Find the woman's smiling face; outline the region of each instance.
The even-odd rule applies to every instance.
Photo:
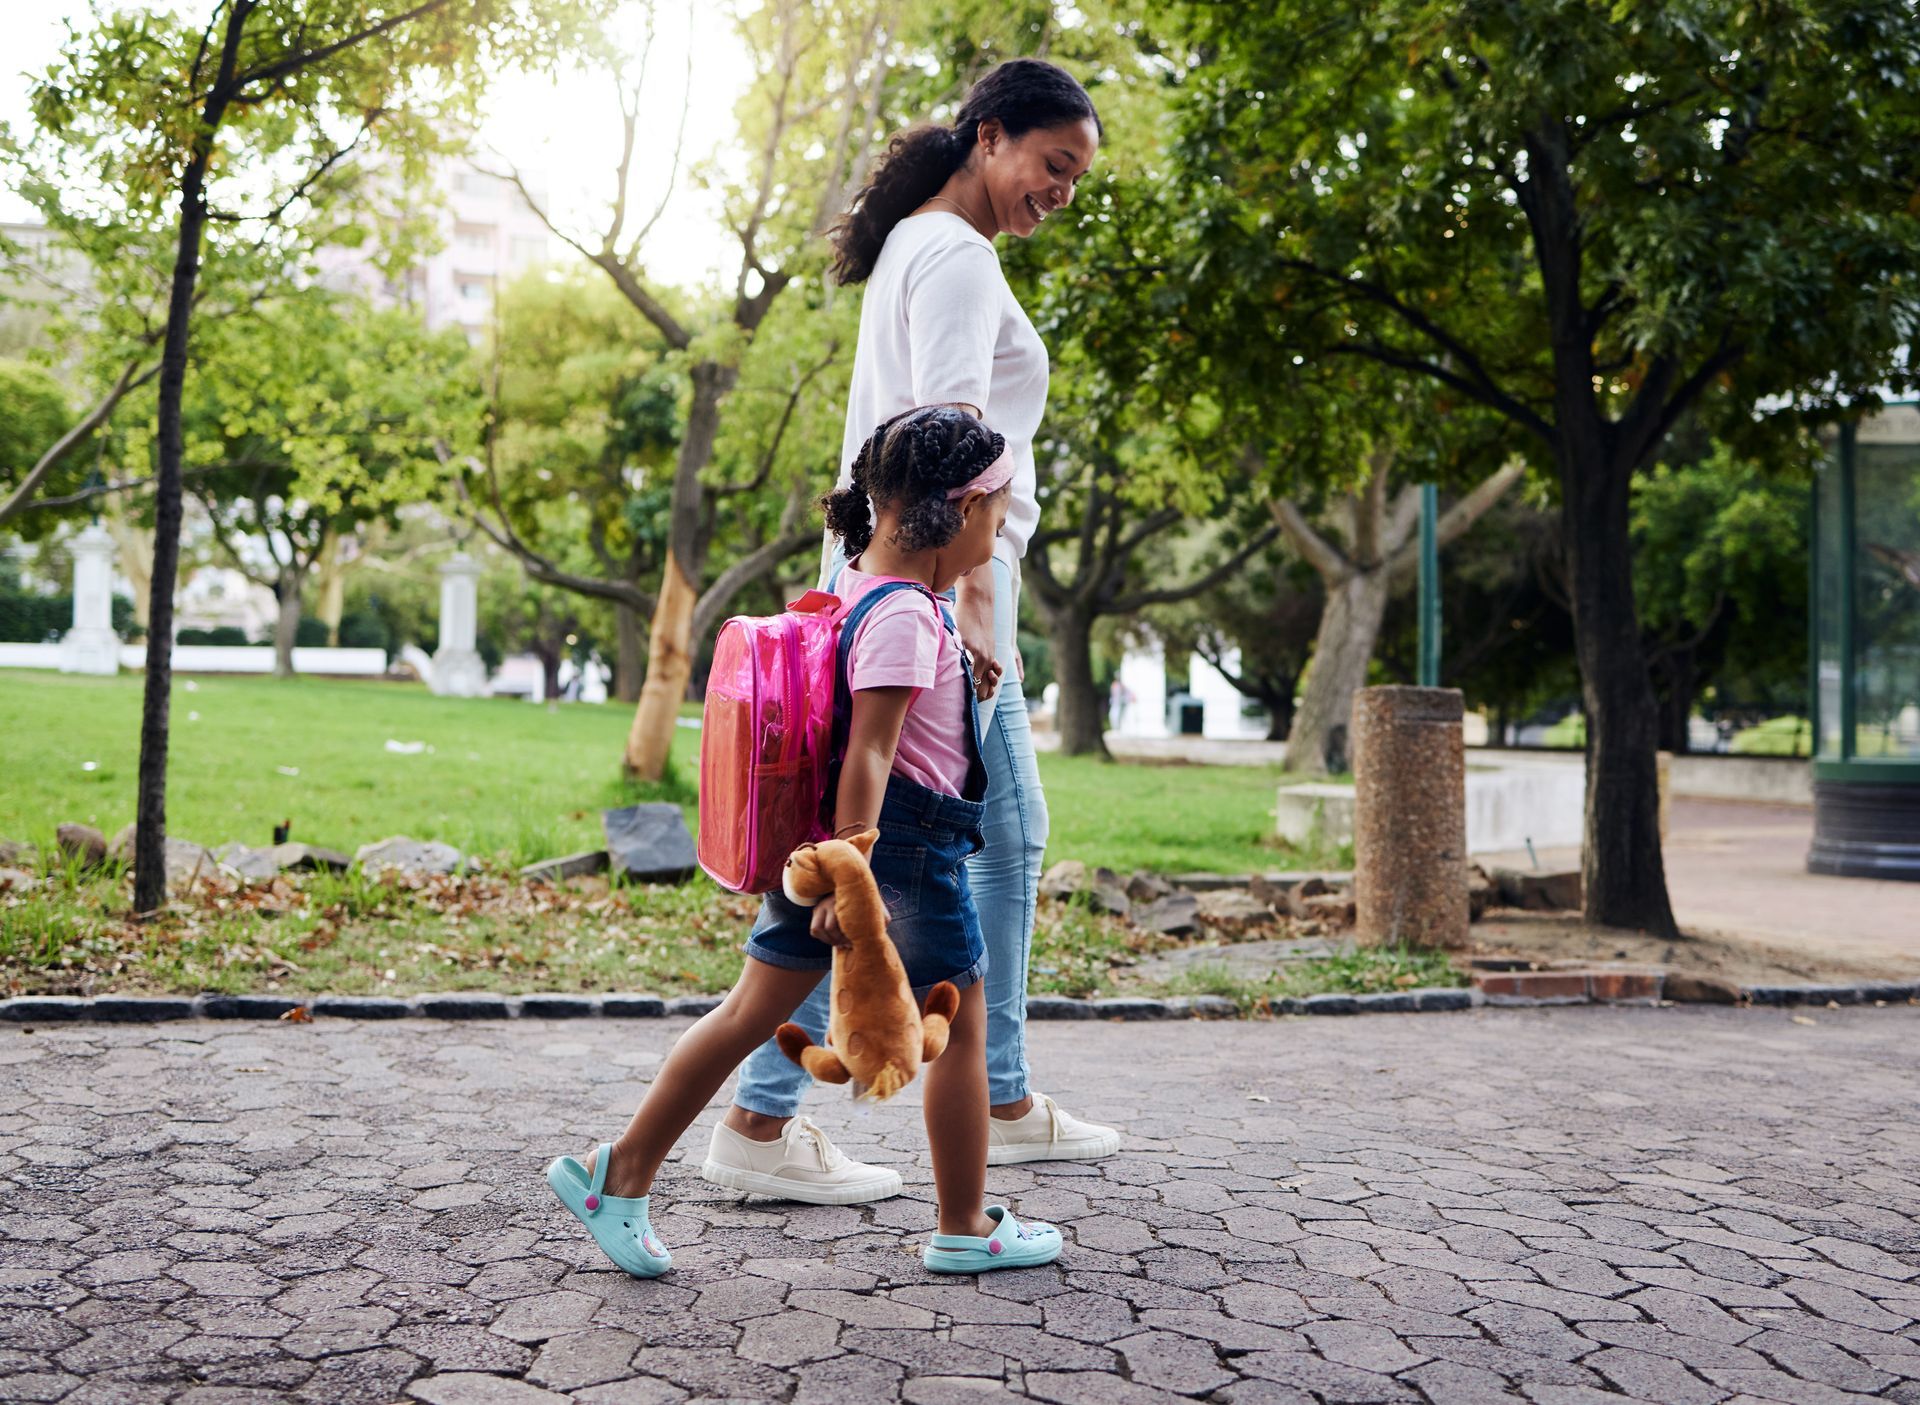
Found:
[[[978,134],[981,171],[998,230],[1022,238],[1030,236],[1048,218],[1071,203],[1077,181],[1088,171],[1098,147],[1099,132],[1092,118],[1084,118],[1050,127],[1032,129],[1018,137],[1009,137],[996,119],[982,123]]]

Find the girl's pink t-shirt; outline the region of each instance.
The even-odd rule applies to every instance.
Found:
[[[848,649],[848,677],[851,690],[904,686],[919,690],[910,703],[902,727],[892,772],[942,794],[962,796],[969,770],[967,697],[958,641],[944,625],[933,601],[921,590],[899,590],[877,603],[859,626]],[[836,593],[849,608],[870,588],[890,578],[868,575],[850,565],[842,569]]]

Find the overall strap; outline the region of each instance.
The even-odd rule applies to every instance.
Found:
[[[851,644],[859,628],[873,608],[888,596],[903,590],[917,590],[938,604],[930,588],[921,583],[904,580],[889,580],[872,587],[840,616],[836,643],[832,709],[831,739],[825,789],[821,798],[820,822],[829,834],[834,830],[833,813],[837,799],[840,772],[850,738],[852,703],[848,672]],[[829,584],[830,591],[839,583],[837,571]]]

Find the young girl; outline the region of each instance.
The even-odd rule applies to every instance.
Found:
[[[917,997],[942,980],[962,989],[947,1050],[923,1072],[925,1117],[938,1199],[937,1228],[922,1261],[935,1272],[970,1273],[1051,1262],[1062,1250],[1061,1234],[1051,1225],[1018,1223],[1002,1206],[983,1207],[988,1137],[983,938],[967,881],[964,860],[979,849],[986,773],[980,756],[975,682],[945,604],[935,598],[989,559],[1008,510],[1013,466],[1000,436],[957,407],[913,409],[880,425],[855,459],[851,484],[825,499],[828,527],[842,539],[849,562],[836,584],[848,612],[839,651],[851,700],[851,724],[833,809],[836,838],[880,830],[870,861],[891,917],[888,925]],[[549,1185],[617,1266],[638,1277],[654,1277],[670,1268],[671,1256],[649,1227],[649,1197],[656,1173],[673,1146],[745,1057],[771,1036],[831,967],[831,946],[846,944],[830,896],[810,911],[770,892],[747,942],[743,973],[722,1004],[695,1024],[674,1046],[625,1132],[585,1160],[561,1156],[548,1170]],[[860,607],[867,593],[901,579],[913,583]]]

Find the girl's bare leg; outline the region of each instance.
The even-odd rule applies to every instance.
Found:
[[[988,1124],[988,1086],[985,1055],[986,1011],[982,981],[964,988],[945,1052],[925,1070],[924,1112],[938,1199],[937,1225],[940,1233],[973,1236],[988,1236],[996,1226],[984,1213]]]
[[[739,980],[720,1005],[703,1017],[678,1040],[662,1064],[638,1110],[613,1147],[604,1190],[613,1197],[637,1197],[649,1194],[655,1175],[676,1142],[750,1052],[766,1041],[826,974],[822,971],[796,971],[770,965],[748,956]],[[594,1157],[583,1158],[591,1171]]]

